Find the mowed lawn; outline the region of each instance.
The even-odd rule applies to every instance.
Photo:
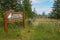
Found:
[[[12,24],[9,26],[8,33],[6,33],[4,32],[4,28],[2,27],[0,27],[0,40],[60,40],[60,20],[57,20],[53,19],[55,20],[49,19],[38,19],[34,22],[33,23],[32,25],[26,25],[26,27],[24,29],[23,27],[18,25],[19,24],[14,25]],[[52,20],[52,21],[51,22],[51,20]],[[37,25],[36,26],[36,24],[37,24]],[[12,27],[12,25],[13,25],[13,26]],[[16,27],[16,25],[17,25],[17,26]]]

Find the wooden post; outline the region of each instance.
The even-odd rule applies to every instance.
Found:
[[[7,19],[8,15],[5,13],[3,17],[4,17],[4,31],[7,32],[8,32],[8,17]]]
[[[25,28],[25,14],[23,14],[23,28]]]

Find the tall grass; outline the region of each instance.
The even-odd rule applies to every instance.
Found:
[[[9,33],[5,33],[4,31],[4,27],[2,27],[4,26],[0,27],[0,40],[6,39],[6,40],[10,39],[14,40],[14,39],[18,40],[22,39],[20,40],[60,40],[60,24],[58,20],[58,22],[56,21],[57,22],[52,21],[54,22],[48,21],[49,22],[45,21],[39,21],[39,24],[36,26],[35,26],[31,24],[30,25],[26,24],[26,26],[23,30],[22,23],[20,26],[20,23],[17,23],[9,24],[8,29],[9,27],[8,32]],[[37,22],[38,22],[38,21],[37,20]]]
[[[31,34],[30,37],[31,35],[30,40],[60,40],[60,25],[57,24],[59,23],[50,22],[52,23],[47,22],[49,23],[45,22],[41,22],[34,30]]]

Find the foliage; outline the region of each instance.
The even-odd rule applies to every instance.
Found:
[[[35,8],[34,8],[33,12],[33,16],[35,16],[36,18],[37,14]]]
[[[33,15],[31,6],[30,1],[31,0],[24,0],[24,5],[23,3],[24,7],[24,10],[26,14],[28,17],[32,17]]]
[[[17,0],[0,0],[0,5],[1,3],[2,8],[4,11],[7,10],[11,9],[18,10],[18,5]]]
[[[1,5],[0,6],[0,19],[2,16],[3,11]]]
[[[54,3],[53,7],[53,11],[51,13],[51,17],[56,18],[60,18],[60,0],[55,0]]]
[[[42,14],[37,15],[38,17],[43,18],[47,18],[49,16],[44,12],[42,12]]]
[[[21,11],[25,13],[27,17],[31,17],[35,15],[33,14],[30,2],[30,0],[23,0],[25,1],[21,0],[0,0],[0,4],[3,12],[7,11],[5,10],[13,9],[17,11]],[[21,2],[22,2],[22,3],[21,4]]]

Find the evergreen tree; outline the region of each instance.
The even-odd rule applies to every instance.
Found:
[[[56,0],[53,2],[55,2],[53,6],[53,11],[52,12],[51,17],[56,18],[60,18],[60,0]]]
[[[3,11],[4,13],[6,10],[13,9],[19,11],[25,12],[27,17],[33,17],[34,14],[33,14],[30,2],[30,0],[0,0],[0,4]]]
[[[37,17],[35,16],[37,16],[37,11],[36,13],[35,7],[33,11],[33,16]]]
[[[44,11],[42,14],[42,17],[46,17],[46,15]]]
[[[25,12],[28,17],[32,17],[33,15],[31,6],[30,1],[31,0],[24,0],[24,8]]]
[[[0,5],[0,18],[1,18],[3,14],[2,15],[3,12],[1,4]]]
[[[0,0],[0,3],[2,7],[3,11],[5,11],[11,9],[18,10],[19,7],[18,6],[17,0]]]

